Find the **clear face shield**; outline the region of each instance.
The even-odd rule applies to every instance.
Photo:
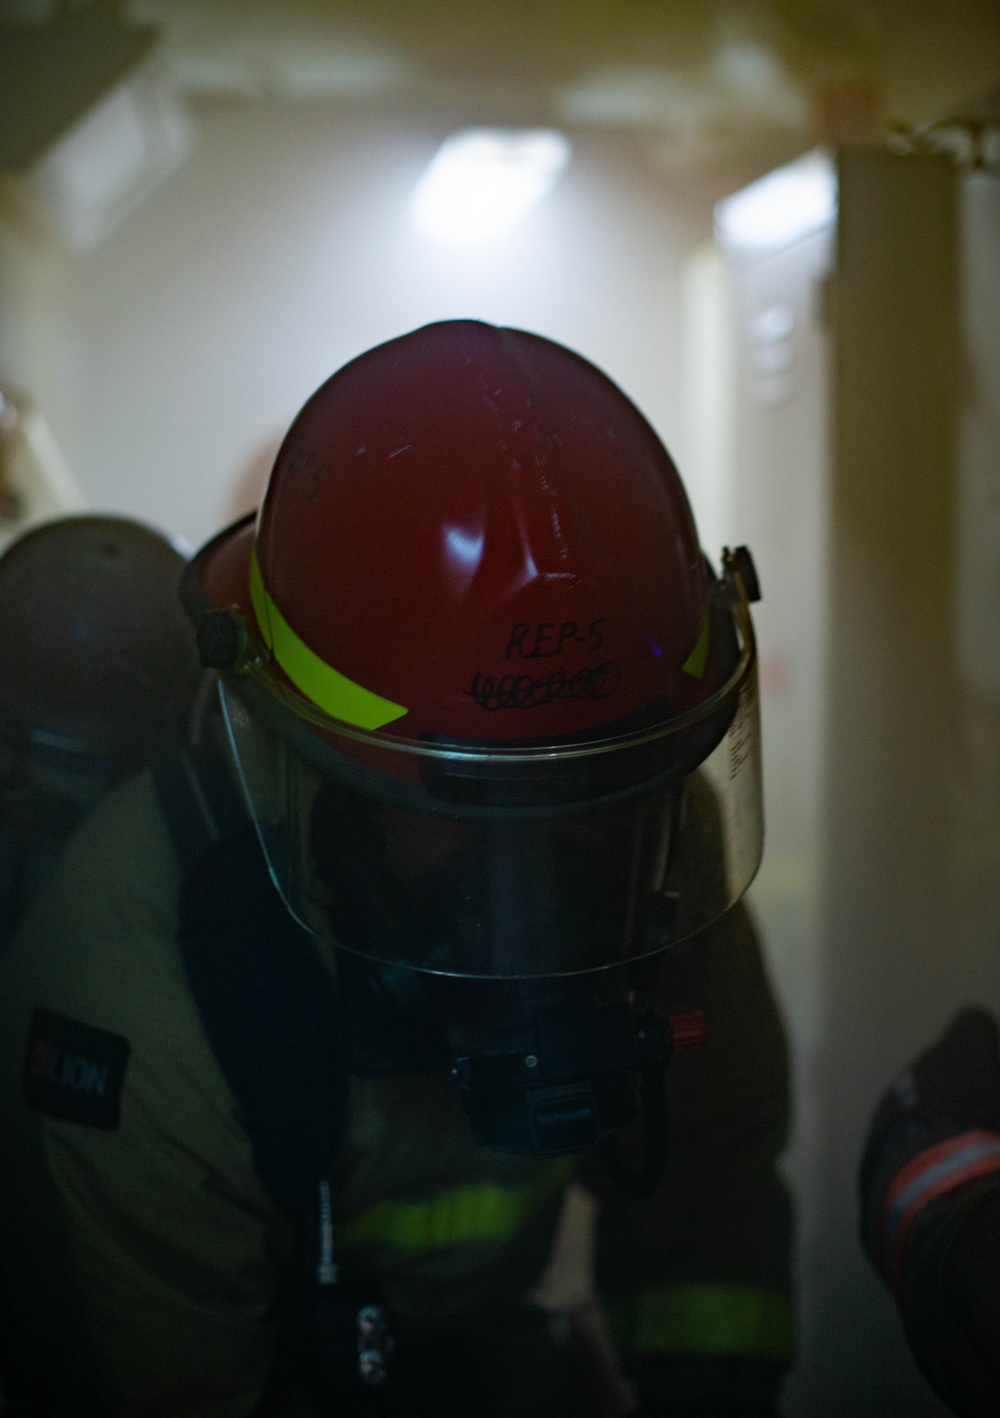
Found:
[[[507,980],[576,975],[623,965],[685,940],[718,919],[744,893],[759,865],[763,840],[756,656],[749,610],[741,600],[733,610],[737,659],[729,680],[697,710],[651,727],[593,734],[579,741],[484,744],[391,738],[335,722],[263,670],[221,678],[220,695],[231,749],[272,876],[290,911],[308,930],[337,946],[376,961],[442,975]]]

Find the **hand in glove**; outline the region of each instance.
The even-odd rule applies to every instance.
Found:
[[[870,1125],[859,1178],[862,1216],[862,1239],[869,1257],[898,1296],[907,1239],[924,1208],[948,1193],[1000,1169],[1000,1040],[996,1020],[983,1009],[969,1008],[958,1013],[940,1039],[897,1077],[879,1102]]]

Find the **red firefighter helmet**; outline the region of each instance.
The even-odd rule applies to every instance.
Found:
[[[666,450],[642,415],[604,374],[576,354],[536,335],[458,320],[432,325],[367,352],[334,375],[306,404],[283,441],[259,515],[224,531],[198,556],[188,580],[187,604],[198,625],[204,660],[220,668],[233,744],[274,874],[296,914],[350,948],[426,968],[474,974],[558,973],[615,963],[698,930],[744,890],[760,857],[754,654],[743,583],[732,567],[720,582],[702,555],[683,485]],[[583,928],[595,894],[553,861],[573,856],[616,876],[615,911]],[[720,787],[698,771],[739,726],[742,758]],[[704,866],[679,893],[685,831]],[[570,931],[553,925],[559,910],[579,923]]]

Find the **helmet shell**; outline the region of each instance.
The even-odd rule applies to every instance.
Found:
[[[383,719],[362,725],[400,736],[502,741],[585,735],[611,723],[669,718],[695,706],[719,687],[706,598],[709,580],[685,492],[672,460],[645,417],[600,370],[573,352],[535,334],[454,320],[428,326],[369,351],[340,370],[313,395],[291,426],[277,457],[253,536],[239,527],[217,540],[201,571],[202,589],[213,606],[240,605],[270,644],[269,617],[283,623],[317,660],[388,706]],[[312,699],[311,685],[275,642],[276,670]],[[320,697],[317,702],[334,717],[356,721]]]
[[[0,683],[0,716],[17,732],[59,735],[114,755],[138,749],[188,691],[199,671],[194,637],[179,602],[178,589],[186,558],[154,529],[122,517],[74,516],[44,524],[17,540],[0,559],[0,656],[6,668]]]

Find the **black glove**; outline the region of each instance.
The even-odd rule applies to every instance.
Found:
[[[880,1100],[869,1129],[859,1176],[863,1243],[870,1258],[894,1289],[907,1230],[920,1208],[948,1190],[982,1175],[1000,1156],[1000,1136],[995,1142],[987,1135],[1000,1132],[1000,1037],[995,1019],[981,1008],[967,1008],[958,1013],[940,1039],[899,1075]]]

